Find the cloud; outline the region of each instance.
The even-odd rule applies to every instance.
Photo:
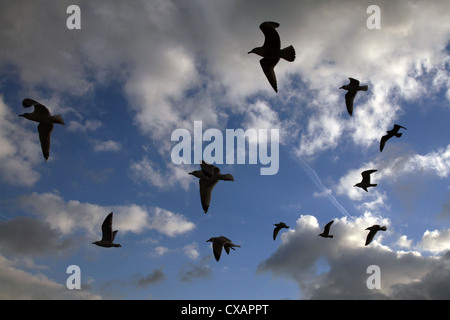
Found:
[[[163,281],[166,277],[164,273],[161,269],[155,269],[147,275],[145,276],[140,276],[135,280],[138,287],[141,288],[145,288],[149,286],[150,285]]]
[[[68,131],[77,132],[84,132],[84,133],[88,132],[95,131],[102,126],[102,122],[94,119],[95,120],[87,120],[83,123],[73,120],[68,123],[67,129]]]
[[[27,299],[33,300],[40,299],[44,300],[49,299],[61,300],[66,299],[80,299],[84,300],[89,299],[100,299],[100,296],[91,292],[85,288],[82,290],[68,290],[65,283],[58,283],[41,273],[32,273],[21,269],[22,265],[18,266],[14,261],[10,260],[0,254],[0,282],[3,284],[0,287],[0,298],[5,300],[16,299],[24,300]]]
[[[18,217],[4,222],[0,222],[0,245],[3,253],[18,254],[30,256],[40,255],[49,253],[53,254],[62,252],[66,252],[74,246],[73,240],[62,237],[62,233],[57,230],[52,229],[48,223],[43,221],[26,217]]]
[[[143,181],[161,190],[168,190],[175,186],[181,186],[185,190],[187,190],[192,182],[192,177],[188,174],[189,170],[185,166],[175,165],[171,163],[166,166],[166,171],[162,172],[161,168],[145,156],[141,161],[132,162],[130,166],[131,176],[137,182]]]
[[[106,151],[113,152],[119,152],[121,149],[122,148],[120,143],[112,140],[102,141],[96,140],[92,140],[94,152],[102,152]]]
[[[189,282],[193,281],[197,279],[206,279],[211,278],[212,272],[211,267],[208,263],[211,259],[211,254],[203,257],[197,262],[190,262],[187,264],[182,266],[178,274],[178,278],[183,282]]]
[[[126,205],[104,206],[88,203],[81,203],[76,200],[71,200],[67,201],[57,194],[53,193],[44,193],[40,194],[35,192],[30,195],[23,195],[18,200],[21,207],[27,212],[36,216],[45,221],[55,230],[65,235],[73,233],[77,231],[85,231],[91,238],[99,237],[100,227],[107,214],[114,211],[113,227],[119,230],[118,237],[128,232],[139,233],[151,229],[171,237],[187,232],[195,228],[195,224],[189,221],[185,216],[157,207],[146,207],[133,204]]]
[[[298,283],[302,298],[317,299],[409,299],[417,297],[410,292],[416,288],[419,280],[429,292],[433,292],[433,297],[443,299],[448,298],[448,290],[438,287],[439,283],[436,279],[436,275],[446,283],[443,270],[448,270],[447,255],[439,256],[423,256],[417,251],[394,251],[384,239],[392,232],[388,219],[367,212],[362,216],[351,219],[344,218],[336,219],[331,229],[334,239],[323,239],[316,236],[322,230],[315,216],[301,216],[297,221],[297,225],[281,236],[282,242],[275,253],[259,264],[257,272],[270,272],[277,276],[282,276],[291,278]],[[372,265],[380,266],[381,273],[381,289],[370,290],[366,285],[369,275],[367,268]],[[367,232],[365,228],[374,224],[386,225],[388,229],[385,233],[380,231],[369,246],[363,246]],[[427,293],[423,291],[422,296],[427,297]],[[430,235],[424,235],[424,241]],[[439,235],[444,236],[441,231]]]
[[[36,124],[32,123],[28,120],[19,121],[19,117],[12,114],[11,110],[5,103],[2,96],[0,96],[0,175],[3,181],[13,185],[22,186],[33,186],[40,178],[40,173],[35,169],[42,160],[42,152],[40,147]]]
[[[422,240],[418,243],[417,247],[422,250],[431,252],[438,253],[450,250],[450,229],[445,229],[443,230],[434,230],[432,231],[426,230],[422,236]]]

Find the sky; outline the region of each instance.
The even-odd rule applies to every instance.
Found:
[[[329,1],[215,1],[195,0],[73,1],[20,0],[0,2],[0,299],[251,299],[450,299],[450,144],[448,126],[450,111],[450,5],[449,1]],[[278,94],[271,88],[259,64],[260,57],[247,52],[265,42],[259,26],[263,21],[278,21],[282,48],[292,45],[296,52],[295,62],[281,60],[276,67]],[[46,105],[52,114],[61,114],[66,124],[54,126],[49,161],[43,159],[35,123],[17,115],[27,112],[21,105],[25,97]],[[215,160],[222,173],[231,173],[235,181],[220,181],[214,189],[208,213],[202,212],[198,179],[187,173],[200,168],[198,159]],[[259,139],[246,144],[247,158],[239,162],[237,145],[227,151],[227,131],[257,132]],[[91,243],[101,239],[101,223],[113,211],[113,228],[119,230],[115,240],[121,248],[102,248]],[[351,76],[370,88],[356,95],[353,116],[347,114],[342,87]],[[224,235],[241,247],[215,262],[209,238]],[[406,127],[401,138],[391,138],[380,153],[379,140],[395,123]],[[361,171],[377,168],[371,180],[378,185],[366,191],[353,186],[361,180]],[[79,266],[81,289],[70,289],[66,284],[69,265]],[[379,266],[380,288],[368,288],[369,266]],[[368,246],[364,245],[368,227],[377,224],[386,226]],[[331,219],[333,239],[317,236]],[[274,224],[282,221],[289,226],[272,239]],[[179,144],[186,146],[185,163],[176,162]],[[269,166],[264,151],[275,168],[268,175],[261,172]],[[79,21],[75,11],[67,10],[70,5],[79,6]],[[379,17],[367,8],[372,5],[379,7]],[[369,26],[378,17],[379,29]],[[78,20],[79,30],[67,25]],[[173,134],[182,131],[184,139]]]

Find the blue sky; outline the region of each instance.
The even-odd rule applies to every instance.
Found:
[[[69,30],[66,26],[68,1],[39,1],[4,2],[0,6],[0,211],[0,299],[71,299],[390,299],[448,299],[450,232],[450,147],[448,129],[450,90],[449,66],[450,4],[445,1],[315,1],[278,1],[274,3],[250,1],[77,1],[81,11],[81,30]],[[174,164],[170,154],[176,143],[170,139],[175,129],[186,129],[193,135],[194,121],[202,121],[203,130],[216,129],[225,136],[226,129],[279,129],[279,171],[273,175],[260,175],[261,164],[219,164],[221,172],[233,174],[235,182],[221,181],[214,189],[208,214],[202,213],[197,179],[187,173],[200,167],[196,164]],[[277,21],[282,47],[293,45],[297,53],[295,62],[280,61],[276,67],[278,94],[272,90],[259,65],[259,56],[246,53],[264,42],[259,26],[262,21]],[[49,161],[44,162],[35,123],[16,115],[23,113],[22,99],[33,98],[64,118],[65,126],[54,125]],[[114,212],[113,227],[119,230],[116,240],[123,247],[106,249],[91,244],[101,238],[100,225],[109,212]],[[342,87],[351,76],[370,88],[356,96],[353,117],[347,114]],[[215,262],[208,238],[223,235],[242,246]],[[81,272],[81,290],[69,290],[66,285],[68,265],[79,265]],[[381,8],[381,29],[368,29],[366,8],[374,3]],[[401,138],[389,140],[380,154],[379,138],[396,123],[406,127]],[[380,266],[382,288],[369,290],[366,285],[368,265]],[[366,192],[352,186],[361,180],[360,171],[378,169],[371,177],[378,186]],[[366,228],[376,223],[388,227],[365,247]],[[326,223],[332,219],[334,239],[316,237]],[[272,239],[273,224],[282,221],[291,227]]]

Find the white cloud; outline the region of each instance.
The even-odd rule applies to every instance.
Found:
[[[114,212],[113,227],[119,230],[119,237],[127,232],[139,233],[149,229],[153,229],[160,233],[173,237],[191,230],[195,227],[194,223],[190,222],[185,216],[156,207],[149,208],[133,204],[126,205],[104,206],[88,203],[81,203],[76,200],[71,200],[67,201],[57,194],[53,193],[44,193],[40,194],[35,192],[30,195],[24,195],[19,198],[20,205],[29,213],[39,217],[48,223],[52,228],[64,234],[71,234],[78,230],[82,230],[88,233],[88,236],[94,238],[100,236],[101,225],[106,216],[110,212]]]
[[[98,120],[91,120],[87,119],[84,123],[73,120],[68,123],[67,130],[75,132],[84,132],[95,131],[100,127],[102,126],[102,122]]]
[[[140,162],[132,162],[130,166],[131,175],[134,180],[138,182],[143,181],[162,190],[167,190],[175,186],[181,186],[185,190],[187,190],[192,182],[192,177],[188,173],[189,171],[186,166],[170,164],[166,166],[166,171],[162,172],[158,165],[153,162],[146,157],[144,157]]]
[[[435,230],[431,231],[427,230],[423,233],[422,239],[417,245],[419,249],[436,253],[442,252],[450,250],[450,229],[446,229],[442,230]]]
[[[40,174],[35,168],[42,162],[43,158],[38,136],[36,123],[32,123],[28,120],[19,121],[18,115],[13,115],[9,107],[5,104],[2,96],[0,96],[0,174],[2,179],[8,183],[15,185],[33,186],[40,179]]]
[[[96,140],[92,140],[94,152],[102,152],[107,151],[112,152],[116,152],[120,151],[122,147],[120,143],[112,140],[102,141]]]

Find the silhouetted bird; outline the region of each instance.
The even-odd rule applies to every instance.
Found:
[[[277,235],[282,228],[289,228],[289,226],[288,226],[283,222],[281,222],[277,224],[273,224],[276,226],[273,231],[273,240],[275,240],[277,236]]]
[[[27,98],[22,101],[22,106],[26,108],[34,106],[34,111],[31,113],[26,113],[19,115],[25,118],[39,123],[38,128],[39,137],[42,151],[45,159],[47,161],[49,157],[50,145],[50,138],[54,125],[52,124],[57,123],[63,125],[65,125],[61,115],[56,115],[52,116],[47,108],[43,105],[32,99]]]
[[[230,239],[227,238],[223,236],[219,236],[221,237],[213,237],[206,241],[207,242],[212,242],[213,253],[216,260],[217,261],[219,261],[222,252],[222,248],[224,248],[228,255],[231,249],[235,250],[234,247],[240,247],[240,245],[233,244]]]
[[[102,247],[107,247],[105,248],[114,247],[122,247],[120,246],[122,245],[113,243],[118,230],[112,231],[112,225],[113,213],[111,212],[105,219],[101,226],[102,232],[102,238],[100,241],[96,241],[92,243]]]
[[[329,222],[325,225],[323,233],[322,233],[317,236],[320,236],[326,238],[333,238],[333,235],[329,235],[331,225],[333,224],[334,220],[333,220]]]
[[[390,138],[394,136],[398,138],[402,136],[402,133],[398,133],[399,129],[401,128],[406,129],[406,128],[400,125],[396,124],[394,124],[394,128],[388,131],[386,135],[382,136],[380,143],[380,152],[382,152],[384,148],[386,141],[390,139]]]
[[[368,192],[367,188],[370,187],[374,187],[378,185],[376,184],[371,184],[370,181],[370,174],[377,171],[378,170],[372,169],[374,170],[368,170],[364,171],[361,173],[362,177],[362,181],[361,182],[354,185],[354,187],[359,187],[363,189],[367,192]]]
[[[355,96],[358,91],[367,91],[368,89],[368,85],[362,86],[359,85],[360,81],[353,78],[349,78],[350,82],[348,85],[344,85],[338,89],[344,89],[348,91],[345,96],[345,99],[347,110],[350,116],[352,116],[353,110],[353,104]]]
[[[234,177],[230,174],[221,174],[219,168],[211,164],[209,164],[202,160],[201,166],[201,170],[190,172],[188,173],[200,179],[199,181],[200,189],[200,194],[202,206],[206,215],[210,204],[212,191],[219,180],[234,181]]]
[[[262,23],[259,27],[262,31],[264,33],[265,39],[264,43],[262,47],[257,47],[253,49],[247,53],[254,53],[258,55],[264,57],[260,61],[261,66],[269,82],[275,91],[277,93],[277,82],[275,73],[274,68],[277,64],[281,58],[282,58],[292,63],[295,59],[295,48],[291,45],[281,50],[281,43],[280,38],[278,32],[274,29],[279,27],[279,23],[267,21]]]
[[[386,231],[387,229],[385,226],[381,227],[379,226],[381,225],[374,225],[365,229],[366,230],[370,230],[369,234],[368,234],[366,239],[365,246],[366,246],[371,243],[376,233],[381,230],[382,231]]]

